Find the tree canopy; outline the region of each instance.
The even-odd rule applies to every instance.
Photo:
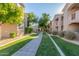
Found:
[[[15,3],[0,3],[0,22],[5,23],[7,23],[14,24],[12,23],[17,24],[21,24],[24,18],[24,10],[22,6],[19,6]]]
[[[40,17],[38,24],[39,22],[39,27],[43,29],[45,29],[46,28],[48,24],[47,24],[49,20],[49,14],[43,13],[41,19]]]
[[[38,18],[35,14],[31,12],[30,14],[29,12],[27,16],[28,22],[29,23],[37,23]],[[28,25],[29,25],[30,24],[28,24]]]

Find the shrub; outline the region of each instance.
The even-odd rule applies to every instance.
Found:
[[[36,33],[32,33],[31,36],[36,36],[38,34]]]
[[[50,31],[46,31],[50,34],[52,34],[52,32]]]
[[[28,28],[28,31],[26,32],[31,33],[33,31],[32,28]]]
[[[30,33],[34,30],[30,27],[26,27],[28,28],[25,28],[25,35],[26,33]]]
[[[58,34],[59,36],[64,37],[64,31],[59,31]]]
[[[76,37],[75,33],[68,31],[67,30],[64,34],[64,37],[71,40],[75,39]]]
[[[16,32],[11,32],[10,35],[11,38],[15,38],[17,36]]]
[[[52,33],[53,35],[57,35],[59,33],[57,31],[53,31]]]
[[[24,31],[25,35],[27,32],[27,28],[25,28]]]

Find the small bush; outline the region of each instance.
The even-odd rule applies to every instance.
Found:
[[[59,31],[58,34],[59,36],[64,37],[64,31]]]
[[[57,35],[59,33],[57,31],[53,31],[52,33],[53,35]]]
[[[26,33],[30,33],[34,30],[30,27],[26,27],[28,28],[25,28],[25,35]]]
[[[52,34],[52,32],[50,31],[47,32],[50,34]]]
[[[75,39],[76,37],[75,33],[68,31],[67,30],[64,34],[64,37],[71,40]]]
[[[37,36],[37,33],[33,33],[33,34],[30,35],[32,36]]]
[[[11,32],[10,35],[11,38],[15,38],[17,36],[16,32]]]

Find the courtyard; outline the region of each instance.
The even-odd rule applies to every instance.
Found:
[[[40,3],[37,4],[33,3],[35,4],[28,3],[30,4],[24,3],[2,3],[1,5],[0,3],[1,8],[0,13],[0,56],[79,56],[79,16],[78,18],[79,12],[79,3],[75,4],[77,3],[71,3],[73,4],[69,3],[65,4],[63,3],[59,4],[55,4],[51,3],[51,4],[46,3],[44,4],[45,3],[40,4]],[[60,12],[59,14],[59,9],[57,8],[62,7],[61,11]],[[48,5],[48,9],[47,7]]]

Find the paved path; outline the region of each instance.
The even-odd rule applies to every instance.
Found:
[[[35,56],[36,53],[41,42],[42,38],[42,33],[40,33],[38,37],[35,39],[26,44],[25,46],[13,54],[12,56]]]
[[[20,37],[12,38],[4,39],[0,40],[0,47],[10,43],[15,41],[18,40],[19,40],[25,37],[26,36],[18,36]]]
[[[54,38],[50,38],[52,37],[48,34],[47,34],[51,40],[53,44],[54,44],[61,56],[65,56],[65,54],[63,52],[53,39]]]
[[[21,39],[26,37],[27,35],[27,37],[31,35],[32,34],[29,34],[24,36],[22,35],[15,37],[17,38],[12,38],[0,39],[0,47],[5,45],[8,44],[12,43],[13,42]]]

